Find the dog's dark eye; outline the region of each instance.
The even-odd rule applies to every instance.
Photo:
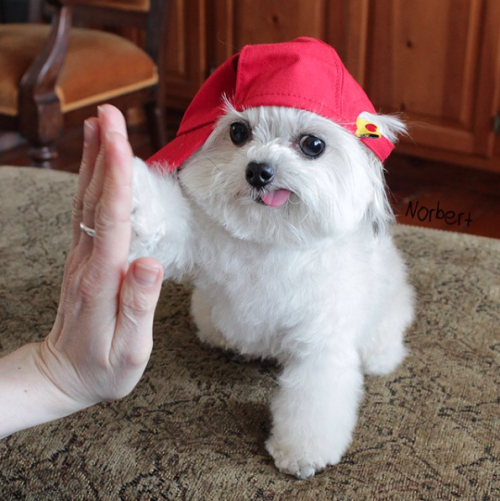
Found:
[[[300,139],[299,144],[301,151],[307,156],[313,158],[317,158],[323,153],[325,149],[325,145],[324,141],[314,136],[310,135],[306,135]]]
[[[230,136],[233,143],[237,146],[243,145],[246,142],[250,135],[250,133],[247,125],[240,122],[236,122],[230,125]]]

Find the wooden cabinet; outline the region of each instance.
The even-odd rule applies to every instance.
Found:
[[[471,161],[478,165],[500,169],[500,157],[494,158],[495,150],[498,146],[498,139],[493,130],[494,117],[500,110],[500,2],[496,0],[422,0],[416,1],[385,0],[371,2],[368,25],[367,50],[364,58],[366,71],[362,83],[376,106],[388,111],[405,111],[411,122],[411,141],[405,141],[403,149],[417,154],[438,155],[446,153],[450,159]]]
[[[410,137],[402,141],[399,150],[419,156],[500,171],[500,136],[493,131],[494,118],[500,111],[500,0],[186,0],[176,0],[172,21],[171,42],[169,49],[169,80],[168,103],[177,108],[184,107],[211,71],[245,44],[279,42],[305,35],[323,39],[336,48],[350,71],[365,89],[377,109],[384,112],[404,112],[410,124]]]
[[[328,2],[324,0],[259,0],[220,0],[213,2],[215,10],[215,27],[217,31],[217,37],[220,42],[215,48],[213,55],[216,63],[220,64],[232,54],[234,49],[239,49],[248,43],[271,43],[287,41],[300,36],[310,36],[322,39],[326,38],[329,31],[325,17],[325,13],[328,9]]]
[[[206,0],[172,0],[172,5],[166,53],[167,60],[166,64],[168,73],[167,82],[167,106],[179,110],[184,110],[208,75],[207,68],[208,61],[206,52],[207,40],[211,35],[207,35],[207,23]]]

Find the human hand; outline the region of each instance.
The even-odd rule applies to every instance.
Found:
[[[152,321],[162,282],[162,267],[157,261],[147,258],[138,259],[129,265],[128,258],[131,234],[130,213],[132,194],[132,172],[133,158],[123,117],[117,109],[110,106],[102,106],[98,119],[89,119],[85,125],[85,144],[73,214],[73,242],[65,266],[60,303],[55,323],[51,332],[36,352],[35,363],[41,374],[67,399],[71,413],[101,401],[121,398],[133,389],[145,370],[152,348]],[[94,238],[81,230],[80,222],[97,231]]]
[[[26,345],[0,359],[0,438],[26,428],[62,417],[104,400],[118,399],[129,393],[138,382],[144,371],[152,349],[152,321],[161,286],[163,271],[160,262],[150,258],[141,258],[128,265],[131,230],[130,216],[132,196],[132,151],[127,139],[124,118],[116,108],[105,106],[100,109],[99,117],[86,121],[84,150],[73,214],[73,241],[65,266],[60,302],[56,319],[50,334],[43,342]],[[79,228],[81,222],[96,231],[95,237],[90,236]]]

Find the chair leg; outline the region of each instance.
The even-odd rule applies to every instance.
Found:
[[[44,168],[52,168],[58,155],[57,152],[57,141],[61,135],[63,128],[63,118],[60,108],[59,101],[55,98],[52,100],[43,100],[39,99],[35,96],[27,96],[20,103],[20,132],[27,139],[30,146],[28,153],[33,166]]]
[[[155,152],[162,148],[167,142],[165,108],[156,101],[154,102],[146,103],[144,106],[146,116],[150,135],[153,152]]]
[[[52,142],[52,144],[41,145],[37,145],[31,144],[28,151],[28,155],[31,161],[31,165],[35,167],[50,169],[54,167],[56,159],[58,158],[58,154],[56,144]]]

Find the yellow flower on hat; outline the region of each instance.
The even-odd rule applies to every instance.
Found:
[[[368,121],[361,116],[357,118],[356,125],[357,126],[355,134],[357,137],[364,138],[380,138],[381,134],[377,125],[373,123]]]

